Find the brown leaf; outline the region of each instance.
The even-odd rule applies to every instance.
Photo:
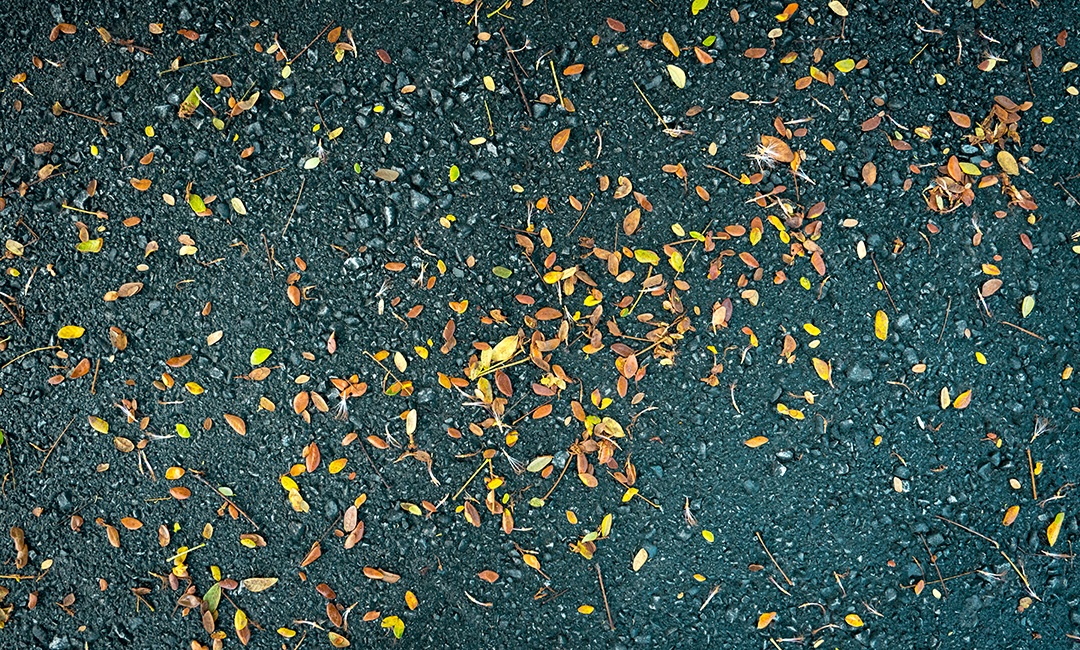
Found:
[[[466,501],[464,505],[464,514],[467,521],[475,527],[479,527],[481,524],[479,513],[471,501]]]
[[[864,183],[868,186],[872,186],[876,182],[877,176],[877,167],[872,161],[868,161],[862,168],[861,173]]]
[[[556,133],[551,140],[551,147],[554,153],[560,153],[567,144],[571,130],[567,128]]]
[[[758,59],[763,58],[767,54],[767,50],[764,48],[750,48],[744,51],[744,55],[746,58],[753,59]]]
[[[478,577],[486,582],[492,584],[497,581],[500,577],[498,573],[492,570],[484,570],[479,573]]]
[[[640,223],[640,218],[641,214],[640,209],[636,208],[624,217],[622,226],[625,234],[629,236],[634,234],[638,230]]]
[[[872,131],[880,125],[882,117],[879,114],[868,119],[861,124],[861,131],[866,132]]]
[[[980,290],[980,295],[985,298],[991,296],[999,290],[1003,284],[1001,280],[997,278],[992,278],[984,282]]]
[[[211,76],[216,85],[220,86],[222,88],[230,88],[232,85],[232,81],[230,77],[226,74],[217,73],[213,73]]]
[[[626,31],[626,26],[620,21],[610,17],[605,20],[609,28],[616,32],[623,33]]]
[[[949,111],[948,113],[952,121],[958,126],[965,129],[971,127],[972,123],[971,117],[965,114],[952,111]]]

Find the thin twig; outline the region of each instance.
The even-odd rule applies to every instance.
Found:
[[[530,118],[533,117],[532,112],[515,67],[516,58],[504,32],[505,27],[500,27],[500,33],[506,46],[506,51],[511,63],[511,68],[518,90],[526,111]]]
[[[319,34],[315,37],[299,52],[296,55],[289,59],[287,63],[290,65],[313,45],[324,33],[330,29],[332,23],[328,23]]]
[[[1045,341],[1044,337],[1013,323],[1006,321],[998,321],[1002,324],[1004,324],[1018,330],[1035,338],[1040,340]]]
[[[591,192],[589,200],[574,225],[567,234],[567,237],[569,237],[583,220],[590,207],[595,195],[595,194]]]
[[[189,472],[199,481],[216,492],[225,502],[237,510],[239,514],[243,516],[256,530],[260,529],[257,523],[249,516],[234,502],[230,498],[226,496],[216,487],[212,485],[207,481],[195,470],[189,469]]]
[[[664,120],[658,112],[651,103],[643,91],[637,83],[633,81],[634,86],[652,111],[659,121],[664,126],[665,130],[670,129],[669,125]]]
[[[379,471],[365,445],[361,441],[361,447],[365,454],[370,464],[377,475],[388,492],[391,492],[391,487]]]
[[[41,474],[47,461],[63,436],[74,422],[75,416],[72,416],[68,423],[49,449],[40,466],[37,474]]]
[[[598,579],[601,590],[609,625],[610,630],[614,632],[615,628],[612,616],[599,564],[594,565],[598,576]]]
[[[936,555],[931,552],[924,536],[920,533],[920,537],[923,542],[925,550],[927,552],[932,565],[934,567],[942,587],[944,596],[948,596],[948,590],[944,583],[944,579],[936,560]]]
[[[297,197],[288,216],[287,221],[284,227],[282,232],[282,236],[284,236],[291,222],[292,217],[295,212],[303,192],[305,181],[306,183],[306,177],[303,177],[301,183]]]
[[[894,310],[894,312],[899,313],[898,309],[892,297],[887,284],[884,279],[877,264],[875,254],[871,252],[870,256],[879,279],[886,294]]]
[[[777,562],[772,554],[767,547],[760,533],[761,532],[754,532],[771,561],[781,574],[790,587],[794,585],[792,580],[790,579]]]
[[[939,519],[955,526],[965,531],[992,543],[996,550],[1000,548],[999,543],[995,540],[984,535],[972,529],[940,515],[934,515]]]
[[[947,305],[947,307],[941,330],[937,339],[937,343],[941,342],[947,325],[948,319],[951,309],[951,304],[952,298],[950,295]]]
[[[253,184],[266,178],[273,175],[285,170],[287,168],[283,167],[262,175],[250,181]]]
[[[159,77],[170,72],[175,72],[188,67],[208,63],[224,60],[238,56],[237,54],[231,54],[225,56],[206,59],[180,65],[175,68],[159,71]]]
[[[1034,463],[1033,465],[1032,455],[1029,447],[1027,450],[1027,458],[1029,466],[1029,471],[1031,483],[1032,488],[1033,500],[1038,500],[1036,483],[1035,480]]]
[[[53,345],[51,346],[41,347],[30,350],[19,355],[10,360],[0,367],[0,371],[23,358],[35,352],[59,348],[59,345]]]

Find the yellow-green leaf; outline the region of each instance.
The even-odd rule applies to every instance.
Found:
[[[680,67],[670,64],[666,66],[669,75],[673,83],[680,89],[686,87],[686,74]]]
[[[79,326],[73,325],[68,325],[62,327],[57,334],[58,338],[68,340],[77,339],[83,336],[85,329]]]
[[[450,182],[456,182],[460,176],[460,171],[457,165],[452,165],[449,170],[449,178]]]
[[[186,425],[182,423],[178,423],[175,425],[175,429],[178,436],[182,438],[190,438],[190,431]]]
[[[196,214],[206,211],[206,206],[201,196],[194,194],[190,194],[188,200],[189,205]]]
[[[634,251],[634,257],[637,262],[653,265],[658,264],[660,260],[658,255],[653,251],[645,249],[638,249]]]
[[[1054,546],[1058,538],[1064,519],[1064,512],[1059,512],[1048,527],[1046,532],[1047,534],[1047,540],[1050,546]]]
[[[885,341],[888,335],[889,323],[889,317],[883,310],[877,310],[875,317],[875,324],[874,328],[876,337],[880,340]]]
[[[90,415],[92,416],[88,416],[89,423],[92,428],[100,433],[108,433],[109,429],[109,423],[100,417]]]
[[[699,13],[705,9],[709,5],[709,0],[693,0],[691,8],[692,14],[696,16]]]
[[[709,530],[703,529],[701,533],[703,538],[709,543],[711,544],[715,541],[715,537],[713,533]]]
[[[835,65],[836,69],[843,73],[847,73],[852,71],[855,67],[855,60],[848,58],[836,62]]]
[[[1021,311],[1024,318],[1028,317],[1033,310],[1035,304],[1035,300],[1033,295],[1029,295],[1024,298],[1022,302],[1022,306]]]
[[[970,176],[981,176],[981,172],[980,168],[976,165],[972,163],[968,162],[960,162],[959,166],[962,172]]]
[[[251,365],[256,366],[262,364],[272,354],[272,350],[265,348],[255,348],[250,356],[250,361]]]

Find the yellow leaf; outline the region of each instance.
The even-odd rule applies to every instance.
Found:
[[[405,594],[405,599],[406,603],[410,610],[415,610],[418,606],[418,600],[415,594],[411,590],[407,590]]]
[[[889,326],[889,317],[883,310],[877,310],[875,317],[875,324],[874,328],[876,337],[880,340],[885,341],[887,338]]]
[[[255,593],[261,592],[273,586],[278,582],[278,578],[270,578],[254,577],[242,580],[242,584],[246,590]]]
[[[347,638],[333,631],[328,631],[328,638],[332,646],[336,648],[343,648],[348,647],[352,644]]]
[[[100,433],[108,433],[109,429],[109,423],[103,419],[96,416],[88,416],[89,423],[92,428]]]
[[[707,529],[703,529],[702,534],[703,538],[710,544],[715,541],[715,537],[713,533]]]
[[[633,571],[638,572],[641,568],[649,558],[648,552],[642,547],[635,555],[633,559],[632,565]]]
[[[493,363],[503,362],[509,360],[514,354],[518,347],[518,339],[517,335],[512,335],[504,338],[494,347],[491,359]]]
[[[237,609],[234,616],[234,628],[238,631],[243,630],[248,624],[248,619],[245,612],[241,609]]]
[[[204,389],[201,385],[196,382],[185,382],[185,389],[193,395],[199,395],[203,393]]]
[[[1047,541],[1051,547],[1055,545],[1061,529],[1064,519],[1064,512],[1059,512],[1047,529]]]
[[[611,530],[613,519],[613,515],[609,513],[605,515],[602,521],[600,529],[601,536],[605,537],[609,536]]]
[[[845,616],[845,622],[852,627],[862,627],[864,624],[861,618],[856,614],[852,613]]]
[[[852,71],[855,67],[855,61],[849,58],[838,61],[834,64],[837,69],[838,70],[843,73],[847,73]]]
[[[757,625],[757,629],[763,629],[767,627],[776,617],[776,611],[771,611],[769,612],[765,612],[760,615],[756,625]]]
[[[343,470],[347,462],[347,458],[340,458],[336,459],[329,463],[328,469],[330,474],[337,474]]]
[[[996,159],[1000,167],[1010,176],[1015,176],[1019,174],[1019,168],[1015,157],[1010,153],[1001,149],[996,155]]]
[[[981,172],[980,168],[976,165],[972,163],[968,162],[960,162],[959,166],[962,172],[970,176],[981,176]]]
[[[831,383],[831,364],[821,359],[814,357],[812,360],[817,375],[824,381]]]
[[[58,338],[68,340],[81,338],[85,332],[84,328],[74,325],[68,325],[61,328],[57,333]]]
[[[587,615],[593,613],[594,607],[590,605],[585,604],[578,607],[577,610],[580,614]]]
[[[298,485],[290,476],[286,474],[287,475],[281,475],[280,480],[282,487],[286,490],[298,490]]]

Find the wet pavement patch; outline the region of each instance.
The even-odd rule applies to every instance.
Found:
[[[198,5],[12,3],[1,9],[0,298],[0,518],[11,541],[0,553],[0,648],[596,647],[1065,648],[1080,639],[1080,595],[1075,574],[1078,393],[1076,383],[1080,242],[1078,8],[1045,2],[969,2],[670,3],[416,2]]]

